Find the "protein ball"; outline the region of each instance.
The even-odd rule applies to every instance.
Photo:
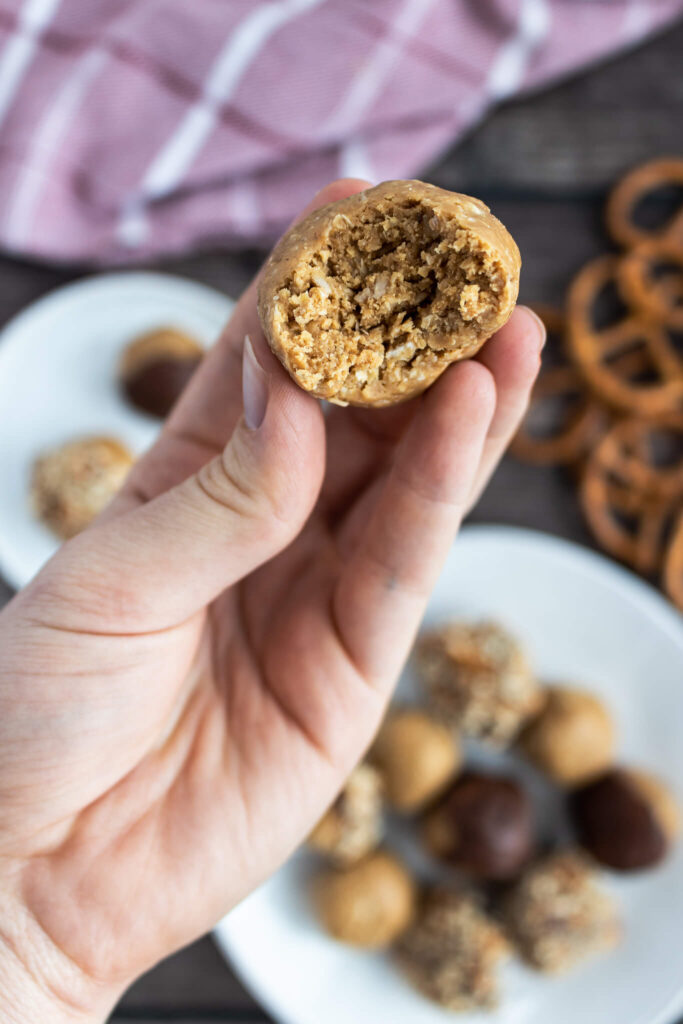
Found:
[[[416,890],[411,875],[396,858],[380,851],[347,870],[330,869],[319,877],[315,882],[314,898],[321,921],[327,932],[337,939],[355,946],[371,949],[385,948],[396,940],[409,926],[415,910]]]
[[[279,242],[267,263],[259,286],[258,305],[261,322],[270,346],[297,384],[310,393],[340,404],[387,406],[412,397],[427,389],[451,363],[475,354],[487,339],[509,319],[517,297],[521,262],[518,248],[509,233],[481,201],[417,181],[389,181],[316,210],[292,228]]]
[[[633,871],[654,866],[664,858],[680,827],[679,811],[673,796],[661,781],[645,773],[622,769],[613,769],[571,794],[569,800],[570,811],[581,845],[601,864],[620,871]]]
[[[337,865],[350,865],[358,861],[378,846],[383,834],[382,802],[383,790],[382,778],[377,770],[369,764],[363,763],[354,770],[338,797],[309,836],[308,842],[311,847],[327,856]]]
[[[403,812],[413,812],[422,808],[439,794],[455,776],[461,760],[459,746],[452,731],[426,713],[416,708],[404,708],[391,713],[380,729],[369,756],[382,775],[387,800],[394,809]]]
[[[609,895],[600,888],[597,876],[584,856],[572,851],[564,851],[545,858],[528,869],[509,894],[504,909],[505,923],[523,958],[531,965],[540,970],[553,973],[565,971],[584,958],[612,948],[620,938],[621,930],[615,905]]]
[[[616,740],[614,725],[609,713],[601,701],[589,693],[564,687],[549,687],[546,691],[546,700],[541,712],[525,729],[520,740],[522,749],[537,767],[561,785],[571,786],[583,783],[605,770],[613,760]]]
[[[31,483],[31,503],[36,516],[60,538],[67,539],[81,532],[101,513],[121,487],[134,461],[131,452],[115,438],[93,437],[70,441],[40,456],[34,464]]]
[[[166,327],[149,332],[133,340],[125,349],[122,355],[119,370],[121,388],[132,405],[150,415],[160,418],[166,417],[173,407],[203,358],[204,350],[200,343],[184,332],[172,327]]]
[[[458,729],[463,735],[483,740],[500,747],[508,745],[522,726],[541,706],[542,695],[522,649],[512,636],[496,623],[471,624],[456,622],[425,634],[418,643],[416,660],[419,679],[432,712],[449,726]]]
[[[529,797],[516,780],[506,777],[469,772],[459,778],[440,804],[428,814],[424,826],[424,838],[427,848],[435,855],[446,860],[480,880],[507,880],[517,876],[533,855],[535,840],[533,808]]]
[[[499,1000],[498,967],[508,954],[509,947],[500,929],[488,918],[470,895],[458,891],[436,888],[427,894],[415,922],[402,939],[397,950],[397,960],[405,975],[421,993],[431,1000],[452,1011],[474,1010],[495,1007]]]

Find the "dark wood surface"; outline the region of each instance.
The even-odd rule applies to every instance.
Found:
[[[424,175],[435,183],[481,196],[504,222],[520,244],[524,262],[521,297],[525,301],[561,301],[568,280],[583,262],[609,247],[600,220],[606,189],[621,172],[642,160],[672,152],[683,153],[683,23],[636,50],[540,94],[511,102],[496,112]],[[210,939],[206,937],[157,967],[132,987],[113,1016],[113,1022],[179,1024],[219,1021],[235,1024],[263,1024],[268,1020],[226,966]],[[472,517],[473,521],[507,523],[531,527],[589,544],[571,484],[560,473],[523,466],[506,458]],[[237,253],[215,252],[164,262],[157,267],[203,281],[236,296],[249,280],[264,254],[252,250]],[[85,273],[37,266],[0,258],[0,324],[47,291]],[[0,605],[10,591],[0,582]]]

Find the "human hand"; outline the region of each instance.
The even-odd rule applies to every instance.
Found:
[[[462,517],[484,486],[523,413],[539,362],[544,333],[535,316],[521,308],[475,360],[453,365],[421,399],[384,411],[332,408],[325,419],[320,404],[296,387],[270,353],[260,333],[252,284],[150,452],[136,465],[121,496],[96,525],[67,544],[0,616],[0,1005],[12,1007],[6,1020],[102,1020],[130,981],[159,959],[203,933],[280,864],[312,828],[370,742],[414,638],[425,604]],[[314,206],[365,188],[365,182],[340,181],[320,192]]]

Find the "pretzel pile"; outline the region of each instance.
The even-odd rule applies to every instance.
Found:
[[[572,468],[579,476],[579,493],[586,519],[599,544],[609,553],[647,576],[660,577],[670,598],[683,610],[683,197],[665,222],[649,228],[638,222],[637,212],[666,190],[683,193],[683,159],[669,158],[650,162],[632,171],[614,187],[605,208],[608,233],[622,251],[596,258],[581,269],[570,284],[564,311],[537,307],[548,330],[547,358],[533,394],[530,410],[511,448],[520,460],[542,465],[559,465]]]

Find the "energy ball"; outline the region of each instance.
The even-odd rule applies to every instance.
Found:
[[[611,948],[617,944],[621,931],[616,908],[611,898],[599,886],[597,876],[583,856],[572,851],[564,851],[543,859],[528,869],[509,894],[504,910],[506,925],[523,958],[532,966],[544,972],[559,973],[570,968],[580,960]]]
[[[327,932],[340,941],[368,949],[382,949],[393,943],[410,925],[415,910],[416,890],[412,877],[396,858],[380,851],[347,870],[330,869],[316,880],[314,896],[320,918]]]
[[[388,406],[417,395],[431,385],[451,362],[474,355],[488,338],[508,320],[517,298],[521,260],[518,248],[509,233],[481,201],[417,181],[390,181],[316,210],[292,228],[278,243],[265,267],[258,294],[259,315],[269,345],[298,385],[314,395],[343,405]]]
[[[417,645],[417,668],[421,683],[431,709],[437,717],[467,736],[487,741],[499,747],[508,746],[521,727],[540,707],[542,694],[523,652],[512,636],[495,623],[464,624],[455,622],[425,635]]]
[[[67,539],[81,532],[101,513],[121,487],[134,461],[131,452],[116,439],[105,437],[93,437],[71,441],[40,456],[34,464],[31,483],[31,502],[36,516],[60,538]]]
[[[200,363],[205,351],[198,341],[176,328],[166,327],[149,332],[133,340],[123,351],[119,371],[121,388],[131,404],[143,412],[159,418],[167,416]]]
[[[601,864],[620,871],[632,871],[654,866],[663,859],[680,829],[679,810],[673,796],[661,781],[645,773],[621,769],[614,769],[570,794],[570,811],[581,845]]]
[[[414,923],[401,940],[397,950],[398,963],[407,977],[422,994],[451,1011],[464,1011],[495,1007],[499,999],[497,969],[509,952],[508,945],[500,929],[484,913],[472,897],[461,892],[438,888],[428,893]]]
[[[356,767],[336,800],[309,836],[308,843],[315,850],[326,855],[337,865],[346,866],[354,864],[378,846],[383,834],[382,800],[383,796],[383,783],[379,772],[369,764],[364,763]]]
[[[461,761],[459,746],[451,730],[422,711],[414,708],[405,708],[391,713],[381,728],[370,753],[370,758],[382,775],[387,800],[395,810],[412,813],[422,808],[439,794],[455,776]]]
[[[468,772],[459,779],[445,798],[426,818],[424,826],[424,838],[427,848],[435,855],[446,860],[480,880],[492,881],[507,880],[516,877],[532,857],[535,844],[534,817],[530,799],[522,787],[512,778]]]
[[[561,785],[572,786],[581,784],[603,772],[612,762],[615,749],[615,729],[610,715],[601,701],[586,692],[562,687],[549,687],[546,691],[546,700],[541,712],[526,728],[521,737],[521,747],[537,767]]]

